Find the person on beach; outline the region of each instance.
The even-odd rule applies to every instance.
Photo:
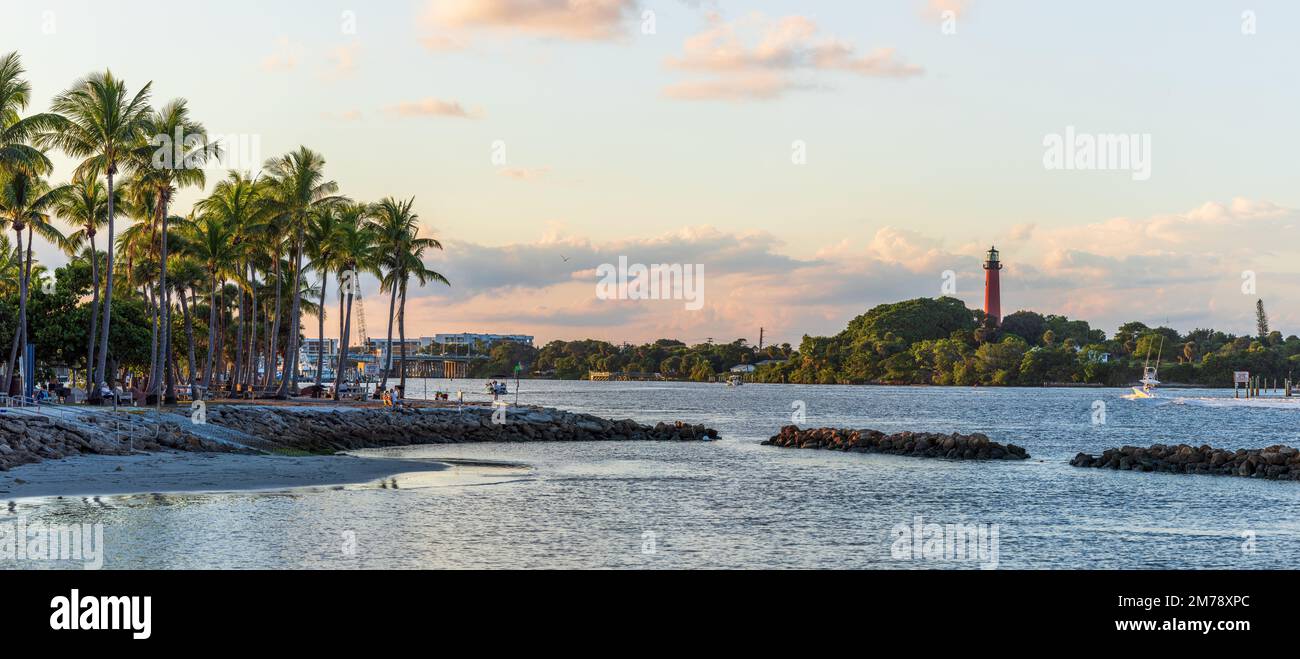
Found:
[[[391,399],[392,406],[395,408],[400,408],[404,406],[404,387],[398,385],[394,387]]]

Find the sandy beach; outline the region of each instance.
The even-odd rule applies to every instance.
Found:
[[[0,500],[42,497],[137,494],[150,493],[249,491],[349,485],[375,482],[403,474],[449,472],[452,466],[446,462],[416,459],[401,459],[344,455],[288,457],[282,456],[165,451],[122,456],[85,455],[21,466],[0,474]]]

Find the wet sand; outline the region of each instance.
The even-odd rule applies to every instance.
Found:
[[[85,455],[21,466],[0,474],[0,501],[36,497],[140,494],[178,492],[211,492],[273,490],[368,483],[412,472],[447,472],[451,466],[446,462],[421,459],[402,459],[345,455],[289,457],[284,456],[178,452],[169,451],[119,456]]]

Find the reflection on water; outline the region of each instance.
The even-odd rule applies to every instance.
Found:
[[[1300,443],[1300,407],[1222,405],[1223,391],[1189,391],[1178,396],[1211,403],[1148,405],[1122,400],[1123,389],[980,389],[748,385],[741,387],[677,383],[524,382],[521,401],[647,422],[681,420],[718,427],[724,439],[711,443],[525,443],[424,446],[362,453],[454,461],[448,471],[405,475],[361,486],[261,493],[108,497],[13,503],[0,522],[21,515],[51,523],[104,522],[108,567],[200,568],[759,567],[947,568],[966,565],[892,559],[890,529],[921,516],[928,522],[999,525],[1001,568],[1294,567],[1300,559],[1300,483],[1079,469],[1066,464],[1075,453],[1117,446],[1183,442],[1235,448]],[[993,440],[1024,445],[1033,457],[1025,462],[976,463],[771,448],[758,443],[788,422],[796,400],[805,404],[808,425],[987,433]],[[1105,425],[1092,424],[1095,399],[1106,404]],[[416,380],[407,389],[418,395],[424,384]]]

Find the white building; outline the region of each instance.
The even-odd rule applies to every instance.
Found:
[[[300,347],[299,363],[304,366],[310,365],[311,369],[315,367],[318,355],[324,353],[326,367],[333,367],[333,361],[337,359],[339,343],[338,339],[329,339],[305,338]]]
[[[437,334],[433,341],[448,347],[468,346],[472,348],[481,343],[489,349],[496,343],[506,341],[532,346],[534,342],[534,337],[529,335],[469,333],[461,333],[457,334]]]

